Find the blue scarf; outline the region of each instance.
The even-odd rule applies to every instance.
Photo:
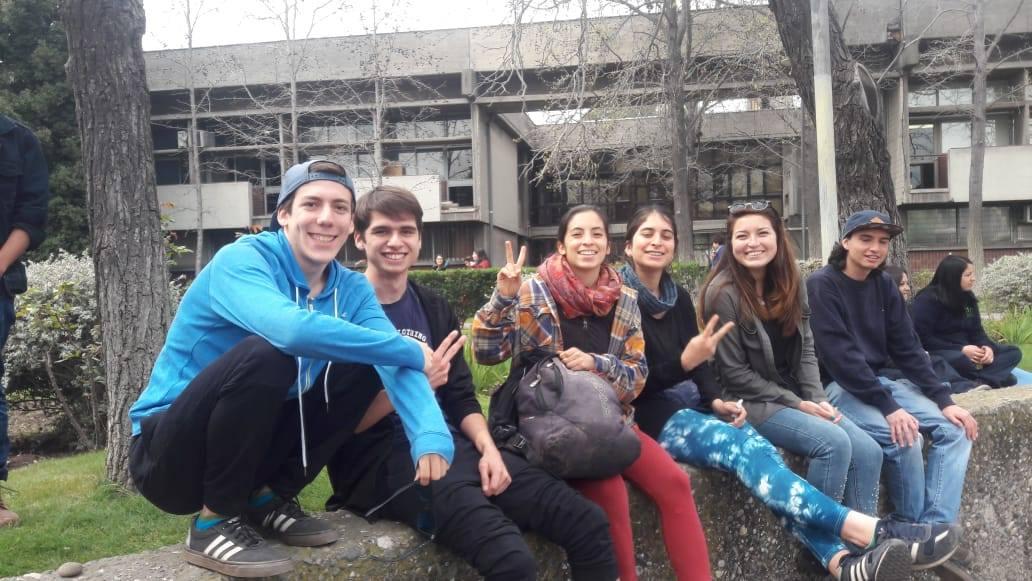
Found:
[[[652,316],[665,312],[673,308],[678,296],[677,286],[668,273],[664,272],[661,277],[660,286],[660,297],[655,296],[641,281],[630,264],[625,264],[619,272],[624,283],[638,292],[638,305],[643,314]]]

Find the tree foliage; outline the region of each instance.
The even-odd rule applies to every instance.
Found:
[[[20,121],[33,130],[41,142],[49,165],[52,196],[49,203],[48,237],[41,246],[30,254],[30,258],[41,259],[53,254],[60,248],[77,254],[88,247],[89,235],[80,152],[80,143],[76,122],[73,97],[65,76],[64,65],[67,60],[67,47],[64,30],[57,20],[57,0],[6,0],[0,3],[0,79],[0,112]]]

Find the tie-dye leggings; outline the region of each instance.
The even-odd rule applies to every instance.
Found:
[[[832,556],[846,548],[839,536],[849,510],[821,492],[786,466],[774,446],[747,423],[741,428],[736,428],[714,416],[683,408],[667,421],[659,435],[658,442],[677,460],[700,468],[714,468],[735,474],[740,481],[779,518],[780,522],[814,554],[826,568]]]

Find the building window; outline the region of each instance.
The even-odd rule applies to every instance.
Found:
[[[189,182],[187,161],[184,155],[170,158],[155,158],[155,169],[156,185],[160,186],[185,184]]]
[[[783,177],[779,168],[761,168],[732,167],[720,168],[713,172],[700,172],[699,184],[694,211],[693,219],[721,219],[726,217],[728,207],[734,202],[756,199],[767,199],[779,213],[783,213]]]
[[[472,169],[472,149],[455,149],[447,151],[448,167],[447,177],[449,181],[456,180],[471,180],[473,176]]]
[[[958,248],[966,246],[968,227],[968,207],[948,207],[946,208],[918,208],[906,210],[907,235],[909,243],[917,247],[948,248]],[[982,223],[983,241],[988,246],[1006,246],[1025,241],[1027,232],[1023,231],[1016,212],[1023,210],[1023,206],[992,205],[983,207]]]
[[[935,155],[936,151],[934,137],[934,125],[930,124],[922,124],[920,125],[910,125],[909,130],[911,149],[911,156],[928,156]]]
[[[448,192],[449,200],[458,206],[463,207],[473,207],[473,186],[453,186],[449,185]]]
[[[935,170],[935,162],[924,162],[920,163],[910,163],[910,185],[911,189],[930,189],[936,187]]]
[[[952,246],[956,244],[957,238],[956,208],[929,208],[907,210],[907,238],[909,243],[914,245],[935,246],[945,245]]]

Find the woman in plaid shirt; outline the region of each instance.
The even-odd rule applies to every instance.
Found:
[[[618,395],[631,422],[631,403],[645,386],[647,370],[636,291],[624,285],[616,271],[604,263],[609,252],[608,223],[601,209],[585,204],[568,210],[558,226],[557,251],[538,268],[538,272],[524,283],[520,276],[527,249],[521,248],[518,260],[514,260],[511,243],[506,244],[507,264],[499,270],[496,289],[488,303],[477,312],[472,331],[474,354],[481,364],[496,364],[522,352],[542,348],[556,353],[570,370],[594,371],[609,382]],[[693,500],[689,478],[656,442],[634,426],[641,442],[641,455],[623,474],[600,480],[576,480],[569,483],[604,509],[608,516],[621,579],[625,581],[637,579],[625,477],[653,499],[660,511],[665,544],[675,573],[680,580],[707,580],[711,578],[706,543]]]

